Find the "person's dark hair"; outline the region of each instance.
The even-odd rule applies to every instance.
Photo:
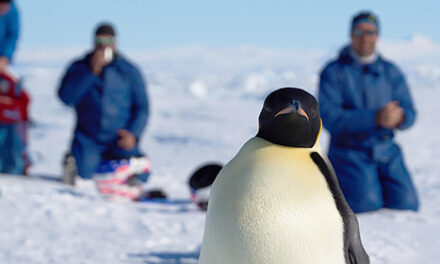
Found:
[[[9,3],[12,1],[10,0],[0,0],[0,3]]]
[[[116,36],[116,33],[114,28],[112,24],[108,23],[102,23],[98,25],[95,31],[95,35],[107,34],[108,35]]]
[[[376,26],[378,31],[379,31],[379,20],[377,16],[373,13],[368,11],[361,11],[361,12],[355,15],[352,20],[351,27],[351,31],[352,33],[356,26],[356,25],[363,22],[374,24]]]

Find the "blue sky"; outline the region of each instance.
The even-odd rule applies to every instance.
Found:
[[[273,48],[308,48],[337,47],[348,41],[349,21],[355,12],[366,9],[374,11],[380,17],[382,38],[391,39],[405,39],[415,33],[420,33],[430,37],[436,42],[440,42],[440,20],[438,13],[440,2],[432,0],[422,1],[393,1],[389,0],[349,1],[292,1],[270,0],[264,1],[238,0],[208,1],[198,0],[56,0],[16,0],[21,12],[22,32],[20,47],[24,49],[73,46],[88,47],[91,43],[92,30],[99,21],[111,21],[116,25],[121,49],[157,49],[169,47],[200,45],[211,47],[233,47],[245,45]]]

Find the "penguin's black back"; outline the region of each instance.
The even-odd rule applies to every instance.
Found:
[[[313,152],[309,155],[313,161],[318,167],[325,178],[328,186],[334,198],[336,206],[343,220],[344,226],[344,255],[346,264],[370,264],[369,257],[362,244],[359,231],[359,227],[356,215],[354,213],[347,203],[338,183],[337,178],[332,166],[325,161],[318,152]]]

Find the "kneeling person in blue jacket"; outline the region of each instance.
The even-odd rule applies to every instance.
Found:
[[[395,129],[403,130],[413,125],[416,115],[408,87],[402,74],[396,66],[381,57],[375,49],[379,31],[379,25],[377,17],[369,12],[362,12],[353,18],[351,26],[351,44],[343,48],[338,58],[326,65],[320,75],[319,94],[319,105],[324,127],[329,131],[331,136],[328,156],[333,165],[343,192],[349,204],[355,212],[365,212],[384,208],[418,210],[418,199],[416,191],[404,162],[401,150],[393,140]]]
[[[76,114],[76,125],[71,150],[76,162],[77,171],[81,178],[90,179],[103,159],[122,159],[141,155],[137,144],[147,123],[149,107],[145,83],[139,70],[116,51],[116,34],[112,25],[104,23],[98,26],[95,32],[95,45],[93,51],[70,65],[61,82],[58,92],[60,99],[66,104],[75,108]]]

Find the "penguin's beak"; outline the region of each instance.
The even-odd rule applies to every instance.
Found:
[[[290,105],[284,108],[277,113],[276,113],[274,117],[285,114],[289,114],[293,112],[297,112],[299,115],[303,116],[307,119],[308,123],[310,121],[308,116],[307,114],[302,107],[299,106],[299,103],[295,102]]]

